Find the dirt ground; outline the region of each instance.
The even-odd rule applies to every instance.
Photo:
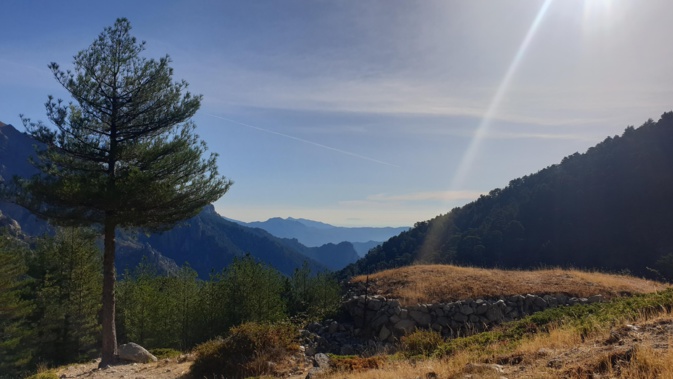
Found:
[[[192,362],[190,359],[186,360],[173,358],[145,364],[137,363],[118,364],[105,369],[98,369],[99,359],[85,364],[78,364],[60,368],[56,370],[56,374],[63,379],[67,378],[118,379],[189,379],[188,373]],[[302,367],[301,374],[285,377],[288,379],[304,379],[310,367]]]
[[[118,379],[168,379],[187,378],[186,375],[192,362],[188,361],[178,362],[178,359],[166,359],[146,364],[134,363],[115,365],[105,369],[98,369],[98,360],[89,363],[72,365],[60,368],[56,373],[61,378],[95,378]]]

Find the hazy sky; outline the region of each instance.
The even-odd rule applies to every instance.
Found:
[[[72,68],[72,56],[89,45],[106,26],[111,26],[117,17],[127,17],[133,25],[132,35],[147,42],[146,57],[171,56],[176,80],[188,80],[191,92],[205,95],[202,107],[195,117],[198,133],[219,156],[219,171],[236,182],[228,194],[215,204],[220,215],[245,221],[264,220],[270,217],[303,217],[346,226],[405,226],[440,215],[514,179],[537,171],[603,140],[673,109],[673,22],[673,0],[529,0],[399,1],[395,0],[307,1],[46,1],[2,0],[0,30],[0,120],[21,128],[19,113],[45,121],[44,103],[48,94],[68,99],[46,67],[52,60],[65,68]]]

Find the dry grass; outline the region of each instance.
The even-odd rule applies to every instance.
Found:
[[[664,353],[659,352],[648,346],[644,346],[636,349],[633,357],[630,363],[626,368],[621,370],[622,377],[650,379],[673,379],[673,350],[669,349]],[[668,342],[669,347],[671,342]]]
[[[536,354],[543,349],[550,349],[554,351],[556,350],[567,349],[582,343],[582,339],[579,333],[573,328],[566,327],[566,328],[559,327],[550,330],[548,334],[539,334],[535,335],[531,338],[524,340],[516,350],[515,354],[527,355]]]
[[[379,272],[369,276],[370,293],[398,299],[404,304],[447,302],[471,298],[492,298],[529,293],[538,295],[563,293],[569,296],[584,297],[600,294],[609,299],[629,294],[649,293],[663,290],[669,286],[659,282],[637,278],[630,276],[560,269],[550,269],[530,271],[523,271],[462,267],[447,265],[417,265]],[[352,282],[365,282],[365,275],[352,278]]]
[[[329,379],[400,379],[431,378],[447,378],[452,377],[464,371],[466,365],[470,363],[471,357],[466,354],[460,353],[455,355],[450,359],[431,359],[419,361],[399,360],[392,360],[387,362],[384,367],[378,369],[359,372],[336,370],[326,375],[320,376],[320,378]],[[487,378],[492,377],[480,375],[479,378]],[[495,379],[499,376],[491,376]]]
[[[324,379],[413,379],[418,378],[455,379],[468,377],[477,378],[583,378],[590,378],[673,379],[673,351],[670,347],[673,342],[673,316],[664,312],[653,319],[652,315],[633,321],[637,328],[625,325],[616,329],[607,327],[594,333],[590,337],[582,338],[578,330],[568,327],[555,328],[548,333],[543,333],[526,338],[506,352],[498,353],[500,346],[488,346],[483,349],[473,349],[460,351],[446,358],[415,361],[390,359],[382,368],[361,372],[336,371],[320,377]],[[616,332],[620,338],[614,338]]]

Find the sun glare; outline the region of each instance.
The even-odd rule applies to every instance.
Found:
[[[619,18],[616,10],[617,0],[584,0],[582,6],[583,29],[585,33],[590,32],[608,33],[611,28]]]

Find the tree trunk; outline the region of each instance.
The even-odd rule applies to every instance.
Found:
[[[115,363],[117,356],[117,344],[115,320],[115,284],[116,276],[114,263],[115,257],[115,232],[116,226],[107,219],[104,226],[104,246],[103,269],[102,317],[102,358],[99,367],[104,367]]]

